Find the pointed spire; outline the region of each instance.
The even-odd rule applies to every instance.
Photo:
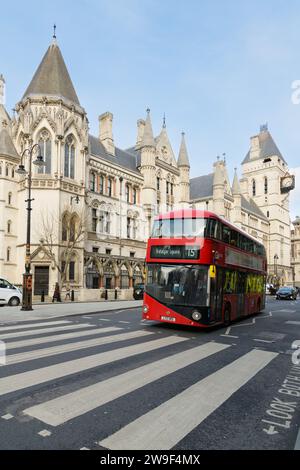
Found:
[[[5,80],[2,74],[0,74],[0,105],[4,105],[5,103]]]
[[[185,134],[186,133],[182,132],[182,138],[181,143],[178,160],[177,163],[178,167],[184,167],[182,166],[189,167],[190,167],[188,155],[185,140]]]
[[[0,132],[0,155],[9,156],[16,158],[20,158],[16,150],[12,140],[5,126]]]
[[[23,96],[23,99],[32,95],[55,96],[64,98],[80,106],[80,104],[75,90],[69,74],[59,47],[56,42],[55,29],[54,31],[53,40],[45,54],[28,87]]]
[[[145,123],[144,133],[143,136],[142,143],[141,147],[152,146],[150,147],[155,147],[155,142],[154,140],[152,127],[150,115],[150,110],[148,107],[147,111],[147,115]]]
[[[235,195],[239,195],[241,194],[241,190],[238,178],[237,172],[237,168],[233,169],[235,170],[233,182],[232,187],[232,194]]]
[[[166,119],[165,112],[163,118],[163,123],[162,128],[165,129],[166,127]]]

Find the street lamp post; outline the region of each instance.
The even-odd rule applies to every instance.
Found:
[[[119,178],[120,187],[119,188],[119,254],[121,258],[122,246],[122,206],[122,186],[123,178],[121,175]]]
[[[25,266],[25,271],[23,275],[23,285],[22,306],[21,310],[26,311],[32,310],[32,279],[30,259],[30,247],[31,239],[30,241],[31,227],[31,212],[32,210],[31,203],[33,199],[31,197],[32,175],[32,163],[36,165],[36,166],[41,167],[45,166],[45,163],[41,154],[41,150],[39,144],[35,144],[32,146],[24,150],[21,156],[21,161],[19,167],[15,172],[21,175],[25,175],[28,174],[28,199],[24,200],[27,202],[27,230],[26,243]],[[26,154],[29,158],[29,170],[28,173],[25,169],[24,161]],[[35,151],[38,151],[38,155],[36,160],[32,162],[32,158]]]
[[[275,279],[277,282],[277,264],[278,258],[279,258],[277,254],[275,254],[274,257],[274,269]]]

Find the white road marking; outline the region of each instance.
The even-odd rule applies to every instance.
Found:
[[[52,433],[50,431],[46,430],[41,430],[43,431],[38,432],[39,435],[43,437],[49,437]]]
[[[295,444],[294,450],[300,450],[300,427],[299,430]]]
[[[227,334],[227,336],[225,332],[225,334],[221,334],[220,336],[230,338],[240,338],[238,336],[230,335]]]
[[[97,320],[102,321],[111,321],[113,320],[100,318]]]
[[[213,343],[206,343],[206,344],[187,350],[129,371],[115,377],[109,379],[78,390],[68,394],[24,410],[25,414],[36,418],[51,426],[57,426],[107,403],[157,380],[207,357],[231,347],[228,345]]]
[[[9,413],[7,414],[6,414],[2,416],[0,417],[5,420],[9,420],[13,418],[14,416]]]
[[[130,324],[130,322],[126,321],[120,321],[117,323],[126,324]]]
[[[300,321],[286,321],[285,323],[287,324],[300,325]]]
[[[163,450],[170,449],[174,446],[211,414],[277,356],[277,353],[258,350],[254,349],[230,364],[198,382],[174,397],[132,422],[115,433],[99,442],[100,445],[108,449],[128,450],[135,450],[139,449],[146,450]]]
[[[254,339],[254,341],[268,343],[272,343],[275,341],[270,340],[256,339]]]
[[[75,374],[84,370],[88,370],[97,367],[140,354],[179,343],[186,340],[186,338],[170,337],[149,341],[148,342],[121,348],[88,356],[75,360],[71,360],[57,364],[5,377],[0,379],[0,395],[2,395],[36,385],[40,384],[69,375]],[[152,333],[147,334],[152,335]]]
[[[149,334],[148,332],[140,331],[132,331],[129,332],[118,334],[111,336],[99,337],[88,340],[54,346],[49,348],[44,348],[31,351],[23,352],[17,354],[7,355],[6,360],[7,365],[19,363],[51,356],[73,351],[78,351],[89,348],[95,346],[100,346],[106,344],[111,344],[116,342],[139,338],[145,336]]]
[[[24,347],[41,344],[48,343],[57,342],[62,340],[90,336],[97,335],[116,331],[120,331],[123,329],[116,327],[96,328],[90,329],[93,327],[89,325],[89,329],[82,331],[71,333],[62,334],[43,337],[24,340],[20,339],[14,342],[10,342],[6,344],[6,350]]]
[[[63,331],[68,330],[79,329],[83,327],[92,327],[95,325],[85,324],[73,324],[69,325],[52,328],[42,329],[40,329],[28,331],[23,332],[9,333],[2,335],[0,335],[0,339],[6,339],[18,337],[33,336],[35,335],[46,334],[54,332]]]
[[[1,326],[1,332],[5,330],[13,330],[34,328],[36,327],[53,325],[64,324],[69,324],[72,322],[68,321],[53,321],[49,322],[43,322],[33,323],[29,325],[28,324],[24,325],[10,326]]]

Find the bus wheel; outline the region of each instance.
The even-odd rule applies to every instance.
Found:
[[[226,304],[224,312],[224,322],[225,326],[228,326],[231,322],[231,312],[230,305],[228,304]]]

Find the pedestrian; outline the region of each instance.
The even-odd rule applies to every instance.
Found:
[[[65,300],[71,300],[70,289],[70,285],[69,282],[66,286],[66,293]]]
[[[59,285],[56,281],[55,288],[52,300],[53,303],[56,299],[57,302],[61,302],[61,298]]]

